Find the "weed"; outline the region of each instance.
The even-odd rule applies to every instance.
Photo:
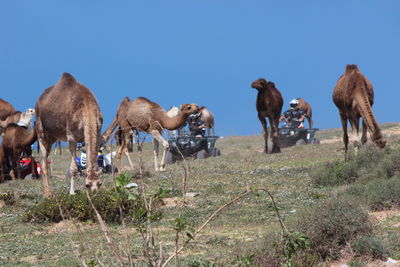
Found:
[[[355,252],[356,256],[361,256],[368,257],[376,259],[382,259],[388,255],[388,252],[380,240],[373,236],[364,236],[352,241],[351,246],[352,250]]]

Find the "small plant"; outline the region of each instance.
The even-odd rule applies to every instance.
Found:
[[[0,194],[0,200],[5,201],[3,202],[7,205],[13,205],[15,202],[14,192],[10,191],[6,191],[6,192]]]
[[[352,250],[355,252],[356,256],[361,256],[368,257],[376,259],[381,259],[385,258],[388,254],[388,253],[382,242],[375,237],[365,236],[362,237],[355,240],[351,243]]]

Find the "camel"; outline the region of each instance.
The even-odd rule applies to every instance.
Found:
[[[35,142],[37,138],[36,132],[33,128],[30,132],[26,127],[22,126],[12,123],[5,130],[2,143],[4,156],[4,160],[6,161],[11,158],[11,168],[10,175],[13,180],[20,178],[21,170],[19,162],[19,158],[22,152],[24,152],[31,156],[31,145]],[[16,177],[14,170],[18,171]]]
[[[379,126],[375,119],[374,115],[372,111],[372,107],[374,100],[374,93],[372,84],[359,70],[357,65],[350,64],[346,66],[345,72],[338,80],[333,92],[333,101],[338,108],[343,130],[343,139],[345,147],[345,159],[348,149],[349,139],[347,133],[347,121],[350,122],[352,129],[352,138],[356,154],[360,145],[360,143],[365,144],[367,140],[367,130],[369,130],[371,135],[372,140],[379,148],[384,148],[386,144],[386,141],[383,137]],[[359,137],[359,122],[361,117],[363,118],[362,125],[362,136],[360,141]]]
[[[6,101],[4,99],[0,98],[0,120],[4,120],[10,115],[14,114],[16,111],[12,105]]]
[[[180,110],[178,107],[174,106],[172,106],[167,112],[168,117],[172,118],[178,115],[178,114]],[[168,131],[167,136],[168,140],[170,137],[171,132],[174,137],[177,137],[179,135],[180,131],[183,127],[182,125],[182,127],[176,130]]]
[[[305,111],[305,116],[307,119],[309,123],[309,129],[312,129],[313,124],[312,115],[312,110],[311,105],[302,98],[297,98],[297,99],[299,102],[299,109]]]
[[[17,111],[14,113],[10,115],[4,120],[0,120],[0,128],[5,129],[10,124],[15,123],[21,126],[28,127],[30,127],[30,124],[34,115],[35,115],[35,110],[30,108],[23,112]]]
[[[268,134],[267,123],[265,118],[268,117],[271,126],[272,144],[272,149],[271,153],[280,153],[280,148],[278,136],[278,126],[283,104],[283,99],[281,94],[273,82],[260,78],[252,83],[251,87],[256,89],[258,91],[256,103],[256,108],[258,113],[258,117],[262,125],[263,129],[263,134],[265,143],[264,152],[268,154]]]
[[[6,159],[4,152],[3,146],[4,145],[0,144],[0,166],[1,170],[0,177],[0,181],[1,183],[4,182],[5,178]]]
[[[201,116],[200,118],[204,123],[207,129],[207,135],[210,136],[210,128],[212,131],[213,136],[215,136],[214,125],[214,117],[212,113],[204,106],[203,106],[201,107],[200,108],[200,112]]]
[[[64,141],[69,143],[69,149],[71,156],[70,172],[72,175],[70,182],[70,195],[75,194],[75,189],[74,180],[77,176],[77,167],[75,162],[77,142],[85,142],[87,147],[86,189],[97,190],[102,184],[99,179],[97,157],[100,141],[100,133],[103,121],[102,113],[94,96],[90,90],[79,82],[70,73],[63,73],[59,81],[53,86],[46,89],[39,98],[36,104],[36,127],[40,148],[44,190],[44,195],[50,195],[50,190],[48,180],[48,170],[47,159],[50,153],[53,143],[57,141]]]
[[[116,127],[119,126],[124,136],[121,146],[118,149],[116,158],[119,163],[120,161],[122,153],[126,151],[126,146],[128,143],[129,132],[133,131],[140,132],[151,133],[153,137],[153,150],[155,166],[155,171],[165,171],[165,156],[169,148],[169,144],[162,136],[162,130],[164,129],[173,130],[181,127],[186,121],[188,116],[193,113],[198,111],[199,107],[195,104],[185,104],[181,105],[180,110],[176,116],[172,118],[168,116],[165,110],[158,104],[143,97],[138,97],[132,101],[127,97],[122,100],[119,106],[116,117],[115,117],[113,122],[103,135],[103,140],[107,140]],[[159,142],[161,142],[164,147],[162,159],[159,168],[158,161]]]

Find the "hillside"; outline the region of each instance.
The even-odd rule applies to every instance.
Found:
[[[297,146],[283,149],[281,154],[265,154],[258,152],[262,147],[262,136],[233,136],[218,140],[217,147],[221,149],[222,156],[203,160],[187,161],[190,170],[187,181],[187,192],[195,192],[199,195],[190,199],[183,213],[193,227],[197,228],[217,209],[249,188],[266,188],[273,194],[283,220],[289,222],[303,207],[309,207],[339,191],[347,186],[318,186],[313,183],[311,172],[325,163],[343,159],[343,145],[341,141],[341,129],[330,129],[317,132],[317,136],[321,141],[320,145]],[[22,265],[53,265],[62,266],[79,264],[79,260],[72,251],[71,247],[77,247],[88,261],[97,262],[94,254],[109,266],[111,254],[98,224],[92,221],[79,223],[81,231],[77,231],[70,220],[58,223],[47,223],[43,224],[22,222],[23,214],[42,198],[40,180],[6,181],[0,185],[0,193],[11,191],[15,194],[16,204],[0,206],[0,264],[9,266]],[[251,195],[225,209],[199,234],[198,238],[185,249],[181,256],[185,266],[190,263],[194,266],[212,266],[203,264],[208,262],[223,265],[238,265],[249,255],[259,250],[267,236],[273,232],[279,233],[279,224],[272,204],[267,195],[261,193]],[[157,242],[161,241],[166,253],[171,255],[175,236],[170,222],[179,215],[178,203],[182,192],[181,183],[185,170],[181,164],[168,165],[165,173],[155,173],[153,165],[152,144],[144,144],[144,161],[145,181],[149,189],[161,187],[170,190],[163,212],[164,218],[153,225]],[[51,155],[54,178],[50,181],[54,192],[67,191],[69,184],[64,176],[69,162],[69,153],[64,149],[62,155]],[[386,212],[371,213],[379,219],[379,234],[388,237],[400,224],[400,213],[393,208]],[[126,246],[125,234],[129,236],[131,246],[135,249],[140,248],[140,235],[129,222],[126,226],[110,225],[114,237],[121,246]],[[383,124],[383,133],[388,139],[388,146],[396,150],[400,149],[400,123]],[[113,187],[113,178],[109,175],[103,175],[104,188]],[[130,154],[138,169],[138,158],[136,151]],[[78,189],[84,189],[84,179],[80,178],[78,182]],[[135,177],[139,177],[137,171],[129,172]],[[400,257],[400,250],[390,257]],[[123,166],[128,166],[125,158]]]

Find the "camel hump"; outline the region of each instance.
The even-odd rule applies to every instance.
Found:
[[[357,70],[357,71],[359,70],[357,65],[355,64],[350,64],[346,65],[346,68],[345,73],[347,74],[353,71],[353,70]]]
[[[64,72],[61,77],[57,85],[61,87],[68,87],[72,86],[77,83],[77,80],[69,73]]]

